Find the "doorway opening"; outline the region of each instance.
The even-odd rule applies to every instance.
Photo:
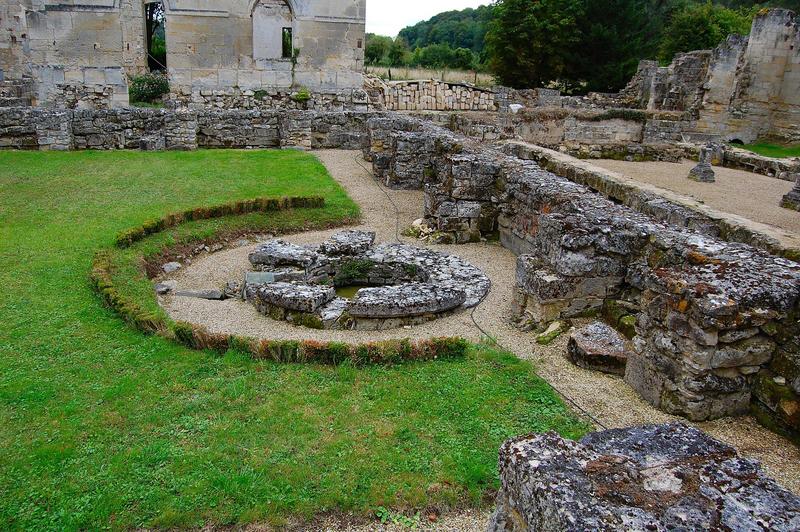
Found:
[[[165,25],[166,23],[164,5],[162,1],[159,0],[145,3],[145,36],[146,42],[148,67],[151,72],[165,72],[167,69],[167,54]]]

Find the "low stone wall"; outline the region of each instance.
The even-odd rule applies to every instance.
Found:
[[[465,84],[457,84],[447,83],[436,80],[421,80],[417,81],[406,81],[386,82],[382,84],[381,104],[383,109],[397,111],[493,111],[497,109],[494,91]]]
[[[655,187],[635,182],[613,172],[557,151],[526,143],[510,141],[502,146],[502,151],[525,160],[532,160],[549,171],[583,185],[631,208],[647,215],[656,220],[691,229],[709,236],[720,237],[728,241],[745,243],[777,255],[795,259],[800,258],[800,250],[794,242],[788,242],[782,233],[769,226],[717,211],[700,202],[663,189],[654,191]],[[652,148],[654,152],[676,153],[676,160],[689,155],[690,147],[644,145],[640,148]],[[631,156],[635,158],[640,154],[632,151]]]
[[[784,360],[782,372],[785,409],[800,408],[798,390],[790,386],[797,367],[800,303],[800,265],[744,244],[727,242],[681,225],[659,221],[609,200],[579,184],[546,171],[533,161],[525,161],[419,120],[386,116],[368,120],[369,146],[366,155],[372,159],[376,176],[392,187],[425,189],[425,213],[429,222],[455,242],[469,242],[498,233],[503,244],[522,256],[517,277],[517,310],[521,319],[538,323],[597,311],[604,301],[623,294],[640,308],[636,327],[635,350],[629,359],[626,380],[649,402],[663,410],[698,420],[741,414],[749,408],[757,375],[772,370],[774,360]],[[684,218],[688,213],[665,201],[663,207]],[[797,421],[791,430],[800,432]],[[773,417],[781,416],[772,408]]]
[[[169,102],[171,107],[195,110],[292,110],[335,111],[366,111],[371,107],[369,96],[365,90],[358,89],[330,92],[309,92],[310,99],[306,100],[298,97],[298,92],[287,90],[271,89],[256,91],[237,88],[210,90],[179,88],[170,97]]]
[[[56,150],[83,149],[167,149],[189,150],[201,148],[277,148],[281,147],[361,149],[366,143],[365,124],[368,114],[353,112],[277,111],[175,111],[152,109],[75,110],[51,110],[40,108],[0,108],[0,148]]]

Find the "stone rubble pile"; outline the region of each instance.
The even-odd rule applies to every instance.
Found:
[[[782,488],[764,473],[757,462],[739,457],[733,448],[685,425],[676,423],[605,431],[590,434],[578,442],[563,439],[554,433],[519,437],[508,441],[501,447],[499,465],[502,486],[497,498],[497,508],[489,523],[488,532],[504,532],[582,530],[604,531],[621,530],[764,530],[791,531],[800,529],[800,497]]]
[[[261,245],[248,256],[255,271],[248,273],[244,285],[244,297],[262,313],[271,317],[314,328],[376,330],[419,324],[459,309],[475,306],[484,298],[490,287],[490,281],[480,270],[461,259],[434,251],[400,244],[375,245],[375,232],[344,231],[336,234],[318,246],[300,246],[280,240],[272,240]],[[360,287],[351,301],[337,296],[335,287]],[[242,286],[237,282],[230,285]]]

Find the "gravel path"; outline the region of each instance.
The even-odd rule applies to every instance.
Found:
[[[695,166],[697,162],[685,161],[680,163],[660,162],[631,162],[612,160],[592,160],[591,163],[635,180],[657,186],[702,201],[708,206],[721,211],[742,216],[749,219],[800,234],[800,213],[779,207],[782,197],[792,189],[794,184],[790,182],[740,170],[721,167],[713,167],[716,174],[716,183],[699,183],[687,178],[690,170]]]
[[[537,346],[532,334],[519,331],[508,322],[515,272],[515,255],[497,244],[482,243],[457,246],[429,246],[434,249],[462,257],[483,270],[494,283],[488,297],[476,310],[475,318],[500,344],[534,363],[538,373],[561,392],[609,428],[661,422],[677,419],[655,409],[645,402],[620,378],[583,370],[571,365],[564,357],[568,335],[561,337],[548,347]],[[461,336],[474,341],[482,336],[472,322],[467,311],[410,329],[374,332],[344,331],[315,331],[268,319],[257,313],[251,305],[237,301],[215,302],[184,298],[164,297],[160,302],[174,319],[202,324],[212,331],[276,339],[312,339],[357,342],[394,338],[425,338],[433,336]],[[401,230],[423,214],[423,194],[419,191],[387,191],[378,185],[357,152],[333,150],[314,152],[333,176],[363,208],[363,223],[358,227],[376,231],[378,242],[390,242],[395,240],[395,210],[385,194],[390,195],[400,210]],[[800,448],[762,427],[749,417],[696,424],[711,435],[736,447],[742,454],[762,461],[767,472],[788,488],[800,494]],[[174,277],[181,289],[218,288],[230,280],[242,278],[249,265],[247,257],[256,243],[198,258]],[[453,516],[453,527],[446,526],[448,517],[437,523],[436,528],[444,530],[483,530],[488,514],[476,517],[466,520],[475,524],[475,528],[466,528],[460,516]],[[319,243],[335,231],[318,231],[289,236],[284,239],[297,243]],[[400,237],[407,243],[421,245],[418,241]],[[780,180],[765,178],[772,182],[783,185]]]

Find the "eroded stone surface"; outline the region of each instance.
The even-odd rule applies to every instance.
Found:
[[[521,437],[507,441],[500,449],[500,472],[502,487],[497,499],[498,507],[488,526],[488,532],[587,530],[763,530],[797,530],[800,525],[800,498],[779,486],[763,473],[758,463],[738,456],[734,449],[693,428],[678,423],[604,431],[591,434],[579,442],[566,440],[553,433]]]
[[[340,232],[333,235],[325,242],[321,244],[319,249],[320,253],[331,256],[356,255],[366,252],[374,244],[376,236],[375,232],[356,231],[354,230]]]
[[[255,267],[268,268],[287,266],[306,268],[316,261],[320,258],[319,254],[314,251],[304,247],[281,240],[272,240],[261,245],[253,252],[249,256],[250,263]]]
[[[434,251],[400,244],[374,245],[375,233],[361,231],[343,231],[336,234],[316,248],[298,246],[277,239],[261,245],[250,256],[251,263],[262,272],[247,274],[245,295],[260,311],[277,319],[290,319],[296,322],[300,318],[284,311],[295,311],[309,314],[304,319],[318,328],[378,330],[418,324],[457,309],[475,306],[484,298],[490,287],[490,281],[479,269],[459,258]],[[334,287],[364,286],[352,300],[335,298]]]
[[[334,288],[329,286],[298,284],[281,282],[262,285],[254,289],[251,297],[260,302],[285,309],[308,313],[314,313],[324,305],[333,300],[336,296]]]
[[[623,376],[625,372],[625,367],[628,355],[628,346],[622,335],[609,326],[601,322],[596,322],[572,332],[567,349],[567,358],[574,364],[583,368]]]
[[[396,286],[391,286],[375,288],[366,288],[359,290],[356,296],[347,310],[351,316],[372,319],[410,317],[428,314],[439,314],[456,308],[464,304],[466,297],[465,291],[460,289],[432,284],[413,283]]]

